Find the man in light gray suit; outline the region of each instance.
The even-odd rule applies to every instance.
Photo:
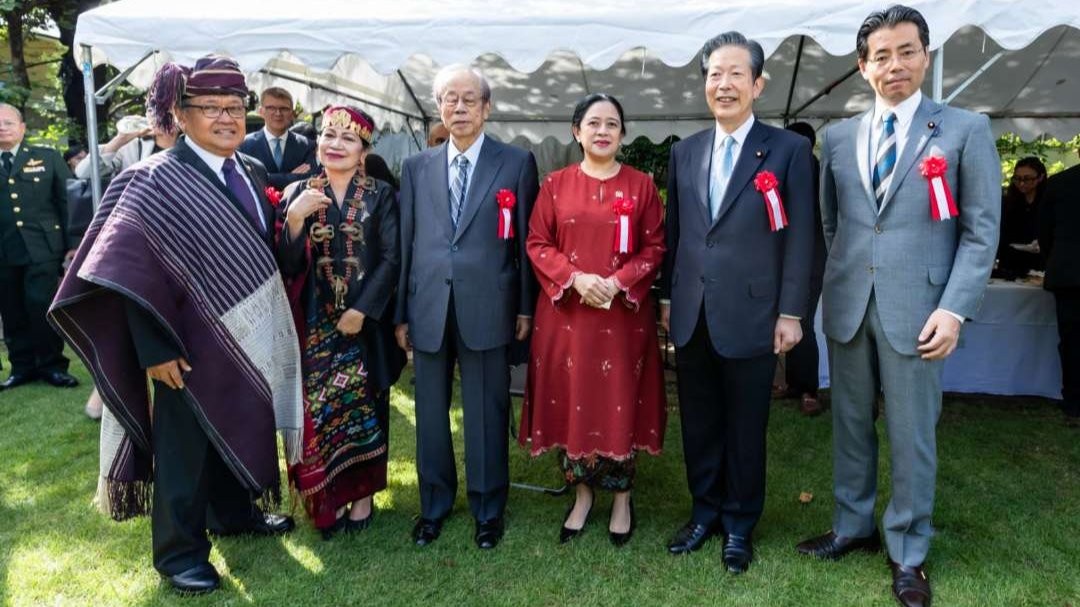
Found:
[[[414,348],[417,458],[422,515],[413,530],[413,541],[422,547],[436,540],[455,500],[457,480],[449,418],[455,360],[460,366],[464,421],[467,490],[470,508],[476,521],[475,543],[482,549],[494,548],[502,538],[508,485],[509,369],[507,351],[512,339],[525,340],[529,333],[536,297],[536,283],[524,249],[528,220],[538,189],[537,169],[533,154],[484,136],[483,125],[491,110],[491,89],[480,71],[456,64],[438,72],[432,90],[450,141],[410,157],[403,165],[400,196],[402,259],[396,315],[398,341],[402,348]],[[495,196],[505,190],[513,195],[513,237],[499,230],[500,207]]]
[[[903,605],[930,605],[932,593],[923,566],[929,548],[937,462],[935,428],[941,409],[943,360],[955,349],[963,320],[976,314],[995,258],[1000,211],[1000,164],[987,119],[983,116],[934,103],[919,92],[929,63],[927,23],[915,9],[895,6],[868,16],[857,34],[858,67],[877,95],[874,107],[869,112],[828,129],[822,140],[821,206],[828,255],[823,288],[823,322],[830,349],[833,404],[835,509],[832,530],[798,545],[800,552],[832,560],[852,551],[881,549],[873,514],[877,492],[877,443],[873,410],[878,393],[885,392],[885,427],[890,441],[892,491],[883,522],[895,597]],[[945,172],[937,181],[923,175],[933,163]]]

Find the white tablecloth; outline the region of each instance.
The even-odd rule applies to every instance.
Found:
[[[993,280],[988,288],[978,317],[964,324],[957,350],[945,361],[943,388],[947,392],[981,393],[1005,395],[1032,395],[1060,399],[1062,387],[1054,300],[1052,294],[1036,286]],[[819,378],[821,387],[829,387],[827,343],[821,329],[820,305],[815,323],[820,354]]]

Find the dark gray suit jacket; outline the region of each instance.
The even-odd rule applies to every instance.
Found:
[[[409,324],[411,341],[416,349],[425,352],[438,352],[443,340],[452,286],[455,318],[464,343],[472,350],[485,350],[506,345],[512,340],[517,315],[532,316],[538,288],[524,247],[528,221],[538,190],[537,167],[532,153],[488,138],[483,142],[456,233],[450,220],[447,143],[409,157],[403,164],[400,195],[401,239],[401,263],[396,322]],[[498,211],[496,193],[505,188],[515,193],[514,223],[515,239],[503,240],[498,237]]]
[[[775,324],[780,313],[800,317],[806,315],[813,246],[814,210],[812,163],[809,141],[804,136],[766,125],[757,119],[744,141],[716,221],[712,220],[707,206],[714,128],[702,131],[673,146],[669,162],[667,212],[667,251],[661,285],[661,296],[671,300],[670,329],[676,347],[686,346],[694,331],[703,308],[714,350],[724,357],[747,358],[772,352]],[[754,178],[760,171],[771,171],[779,181],[779,190],[789,223],[788,228],[771,233],[763,194],[755,189]]]

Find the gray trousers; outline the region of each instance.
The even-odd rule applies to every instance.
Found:
[[[835,507],[833,529],[839,536],[866,537],[875,531],[874,512],[877,493],[878,442],[873,411],[878,394],[884,392],[885,427],[889,441],[891,470],[891,496],[883,517],[884,535],[890,559],[905,566],[920,566],[926,558],[932,533],[931,516],[934,501],[937,463],[935,429],[941,411],[942,393],[941,385],[942,361],[925,361],[919,357],[900,354],[890,346],[882,328],[875,299],[872,295],[863,321],[852,340],[846,343],[829,340],[832,397]]]
[[[431,353],[414,350],[417,456],[417,465],[422,518],[441,519],[449,515],[453,507],[457,488],[457,477],[450,422],[450,411],[455,361],[460,366],[465,452],[467,494],[471,512],[478,521],[486,521],[504,516],[509,484],[508,459],[509,424],[509,369],[506,346],[480,351],[470,350],[459,335],[452,300],[442,347],[436,352]]]

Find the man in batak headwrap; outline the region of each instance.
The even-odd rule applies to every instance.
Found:
[[[301,421],[298,344],[282,282],[271,250],[275,213],[265,196],[266,171],[258,162],[235,152],[244,138],[247,88],[235,61],[213,55],[199,59],[191,69],[168,63],[156,74],[149,100],[161,130],[170,130],[174,119],[184,133],[173,148],[136,164],[113,180],[52,305],[49,317],[91,371],[105,403],[123,426],[116,442],[101,449],[112,461],[107,500],[115,519],[151,511],[154,567],[182,592],[208,592],[220,586],[219,575],[208,561],[210,546],[206,532],[224,535],[240,533],[271,535],[291,531],[293,519],[263,512],[280,497],[275,425],[283,431],[288,459],[295,463],[299,452]]]

